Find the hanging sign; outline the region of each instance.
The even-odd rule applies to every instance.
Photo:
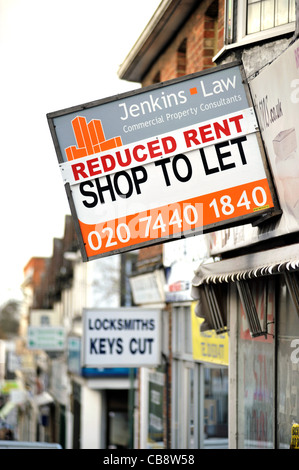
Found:
[[[161,339],[160,332],[161,310],[151,309],[122,307],[113,309],[83,309],[83,334],[82,367],[153,367],[159,365],[161,361]]]
[[[217,364],[225,365],[229,366],[229,344],[228,333],[216,334],[215,330],[211,330],[203,332],[200,331],[200,325],[204,320],[196,316],[195,309],[196,302],[191,303],[192,344],[193,346],[193,357],[195,360]]]
[[[275,200],[261,148],[257,123],[239,63],[234,65],[217,67],[210,70],[95,102],[56,112],[47,115],[62,175],[81,245],[81,252],[84,261],[167,241],[210,231],[254,219],[274,210]]]
[[[34,349],[34,350],[39,349],[47,351],[64,351],[66,338],[65,337],[65,328],[58,326],[40,326],[42,327],[28,326],[27,344],[27,348],[31,350]]]

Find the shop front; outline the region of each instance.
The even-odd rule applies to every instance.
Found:
[[[134,392],[136,385],[135,381],[136,369],[124,367],[83,367],[81,363],[81,338],[77,336],[68,336],[68,375],[71,389],[69,421],[68,426],[70,432],[68,438],[69,448],[76,449],[117,449],[130,448],[132,440],[133,426],[131,422],[130,405],[130,394]]]
[[[171,244],[164,246],[164,262],[167,274],[166,297],[171,313],[171,363],[172,377],[171,400],[171,448],[179,449],[218,448],[228,448],[228,442],[228,335],[225,330],[219,336],[213,331],[200,331],[204,320],[196,317],[195,310],[197,303],[191,297],[192,273],[199,261],[207,257],[206,241],[202,236],[188,239],[176,241]]]
[[[205,448],[219,449],[228,447],[228,336],[226,332],[219,336],[212,332],[200,332],[200,325],[203,321],[195,316],[195,302],[180,304],[173,304],[172,309],[173,339],[172,344],[172,373],[173,377],[172,400],[172,448],[186,448],[190,449]]]
[[[297,39],[290,43],[278,57],[250,78],[249,85],[261,133],[262,142],[279,202],[281,214],[252,224],[242,223],[238,226],[216,231],[210,234],[208,240],[209,256],[223,260],[200,265],[193,280],[192,297],[197,300],[196,313],[204,319],[206,329],[220,333],[226,328],[229,332],[229,448],[290,448],[293,423],[299,423],[299,393],[298,389],[299,371],[299,288],[298,202],[299,198],[298,151],[298,56],[299,44]]]
[[[219,322],[223,322],[229,333],[229,448],[276,449],[290,448],[292,425],[299,422],[299,393],[297,385],[299,378],[299,316],[298,289],[299,245],[295,244],[279,248],[254,253],[204,265],[200,265],[193,280],[192,293],[202,307],[197,309],[197,313],[204,317],[210,331],[215,331]],[[227,316],[222,306],[227,305]],[[203,296],[207,303],[204,309]]]

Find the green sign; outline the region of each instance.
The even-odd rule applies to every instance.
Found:
[[[63,351],[65,348],[65,331],[63,327],[49,327],[45,326],[43,327],[39,327],[29,326],[28,329],[27,345],[28,349],[39,349],[47,351]]]

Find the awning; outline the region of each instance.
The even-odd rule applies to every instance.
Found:
[[[195,276],[192,281],[192,297],[196,298],[196,287],[205,284],[234,282],[268,275],[272,275],[290,271],[294,271],[299,270],[299,244],[295,244],[260,252],[252,253],[238,257],[211,263],[201,264],[195,272]]]
[[[195,272],[195,276],[192,281],[192,287],[191,294],[192,298],[198,301],[195,310],[196,315],[204,320],[200,328],[201,331],[214,330],[219,334],[228,330],[226,302],[228,283],[232,282],[236,283],[249,325],[250,331],[252,336],[259,336],[265,334],[267,328],[260,322],[248,283],[248,279],[255,279],[261,277],[283,273],[291,295],[299,313],[299,286],[297,281],[293,277],[292,272],[299,270],[299,243],[265,251],[252,253],[238,257],[211,263],[201,264]]]

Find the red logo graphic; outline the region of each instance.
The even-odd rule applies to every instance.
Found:
[[[101,121],[102,120],[94,119],[87,124],[85,117],[78,116],[72,121],[72,125],[77,145],[78,146],[71,146],[65,149],[66,155],[68,160],[76,159],[91,155],[100,152],[106,151],[123,145],[120,136],[106,140],[105,137]]]

